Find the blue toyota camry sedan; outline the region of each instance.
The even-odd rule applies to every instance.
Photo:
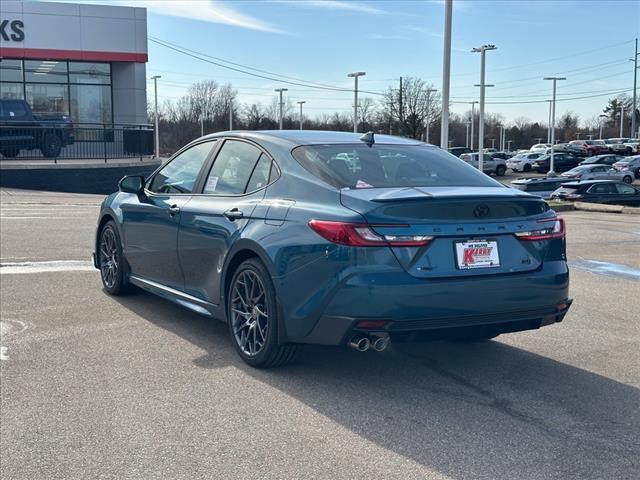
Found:
[[[411,140],[382,135],[311,131],[265,131],[257,132],[224,132],[199,138],[183,148],[148,178],[131,176],[121,179],[119,191],[105,198],[98,219],[94,259],[107,293],[119,296],[134,285],[206,315],[226,321],[234,347],[242,359],[254,367],[271,367],[290,362],[300,344],[349,345],[358,350],[384,351],[388,343],[450,338],[473,340],[488,339],[507,332],[535,329],[562,321],[570,306],[564,223],[540,198],[506,187],[440,148]]]

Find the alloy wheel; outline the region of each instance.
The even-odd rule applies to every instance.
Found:
[[[269,313],[267,303],[267,298],[265,286],[257,273],[248,269],[238,274],[232,286],[230,311],[234,337],[241,351],[247,356],[255,356],[262,350],[266,342],[269,323]]]
[[[100,267],[102,279],[105,284],[108,288],[113,288],[114,285],[117,279],[119,264],[117,241],[115,234],[112,228],[105,228],[102,233],[100,245]]]

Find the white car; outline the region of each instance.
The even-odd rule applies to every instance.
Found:
[[[532,153],[541,153],[545,154],[551,147],[551,145],[549,144],[536,144],[531,147],[529,151]]]
[[[544,155],[544,152],[528,152],[518,154],[511,158],[506,161],[506,166],[515,172],[527,172],[531,171],[533,163],[539,158]]]

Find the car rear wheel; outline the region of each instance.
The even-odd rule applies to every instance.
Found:
[[[639,167],[637,168],[636,168],[634,173],[635,177],[636,178],[640,179],[640,167]]]
[[[497,176],[502,176],[504,175],[506,171],[506,167],[503,165],[498,165],[495,172]]]
[[[631,184],[633,182],[633,178],[630,176],[626,176],[623,178],[623,182],[629,184]]]
[[[274,287],[267,269],[260,260],[253,258],[242,263],[235,272],[232,278],[227,296],[227,314],[229,331],[236,351],[244,361],[252,367],[261,368],[268,368],[280,366],[290,362],[294,357],[297,349],[296,345],[278,345],[278,313]]]
[[[97,255],[101,278],[105,290],[111,295],[117,296],[126,293],[130,290],[130,285],[125,270],[125,263],[123,254],[121,241],[115,223],[109,220],[104,226],[100,232]]]
[[[62,141],[59,136],[53,133],[48,133],[44,135],[41,151],[44,156],[48,158],[54,158],[59,156],[62,148]]]
[[[531,169],[531,165],[527,163],[527,164],[524,165],[523,170],[525,172],[530,172],[532,168]]]

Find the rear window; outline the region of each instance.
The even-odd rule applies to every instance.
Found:
[[[407,187],[416,186],[455,186],[494,187],[502,185],[453,155],[436,147],[412,145],[388,145],[378,144],[370,147],[364,144],[326,145],[303,146],[295,148],[292,153],[298,162],[312,174],[337,188]]]

